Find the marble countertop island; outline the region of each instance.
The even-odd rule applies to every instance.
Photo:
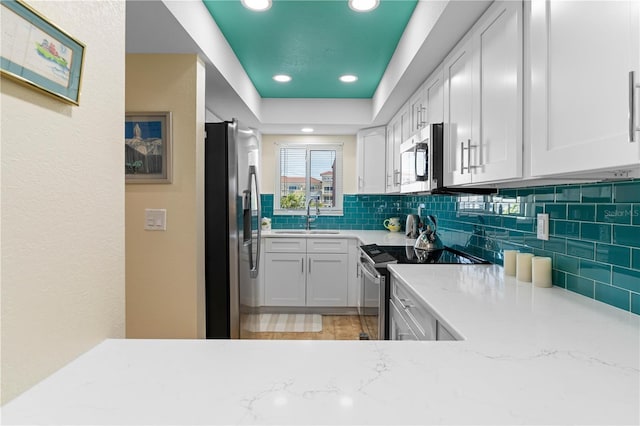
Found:
[[[537,288],[502,275],[502,268],[494,265],[392,265],[393,275],[417,291],[446,326],[465,338],[455,342],[185,340],[106,340],[3,407],[2,424],[107,424],[111,425],[222,424],[349,424],[354,425],[443,424],[640,424],[640,317],[559,288]]]

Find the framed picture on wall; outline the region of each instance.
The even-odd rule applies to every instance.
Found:
[[[80,42],[56,26],[21,0],[2,0],[1,5],[2,47],[0,61],[0,70],[2,75],[27,86],[35,88],[71,104],[79,105],[80,87],[85,45]]]
[[[171,112],[126,112],[125,117],[125,183],[172,183],[172,143]]]

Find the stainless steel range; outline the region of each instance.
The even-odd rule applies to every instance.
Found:
[[[374,244],[360,246],[361,253],[359,265],[360,283],[360,292],[358,304],[358,311],[363,332],[359,338],[366,339],[389,340],[389,332],[388,315],[390,291],[390,274],[386,267],[390,264],[410,264],[423,265],[452,264],[488,264],[488,261],[445,246],[442,250],[428,251],[415,249],[413,245],[399,246],[379,246]]]

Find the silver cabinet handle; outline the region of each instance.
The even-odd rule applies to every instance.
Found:
[[[311,274],[311,258],[309,258],[308,261],[308,273]]]
[[[304,258],[301,258],[301,273],[304,273]]]
[[[470,173],[471,173],[471,141],[472,140],[468,139],[467,150],[467,168]]]
[[[635,125],[636,114],[635,107],[635,90],[640,88],[640,84],[635,84],[635,72],[630,70],[629,75],[629,138],[630,142],[636,142],[635,133],[640,131],[640,126]]]
[[[403,298],[399,298],[399,299],[402,303],[402,304],[405,309],[413,308],[416,306],[414,305],[413,305],[411,300],[409,299]]]

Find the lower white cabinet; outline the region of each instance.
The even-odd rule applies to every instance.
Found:
[[[391,280],[390,315],[390,326],[391,340],[457,340],[452,333],[440,322],[422,299],[407,286],[392,275]]]
[[[313,239],[297,238],[287,239],[275,238],[266,244],[264,286],[265,306],[283,306],[302,307],[306,306],[321,307],[348,307],[349,273],[349,260],[347,240],[322,238]]]
[[[419,340],[409,325],[405,317],[401,311],[396,305],[392,299],[389,304],[390,310],[390,314],[389,318],[390,324],[390,340]]]
[[[266,252],[265,257],[265,304],[269,306],[305,306],[306,300],[306,273],[305,268],[306,258],[306,254],[294,253],[272,253]]]
[[[308,254],[307,259],[306,294],[306,306],[347,306],[348,268],[348,256],[345,254]]]

